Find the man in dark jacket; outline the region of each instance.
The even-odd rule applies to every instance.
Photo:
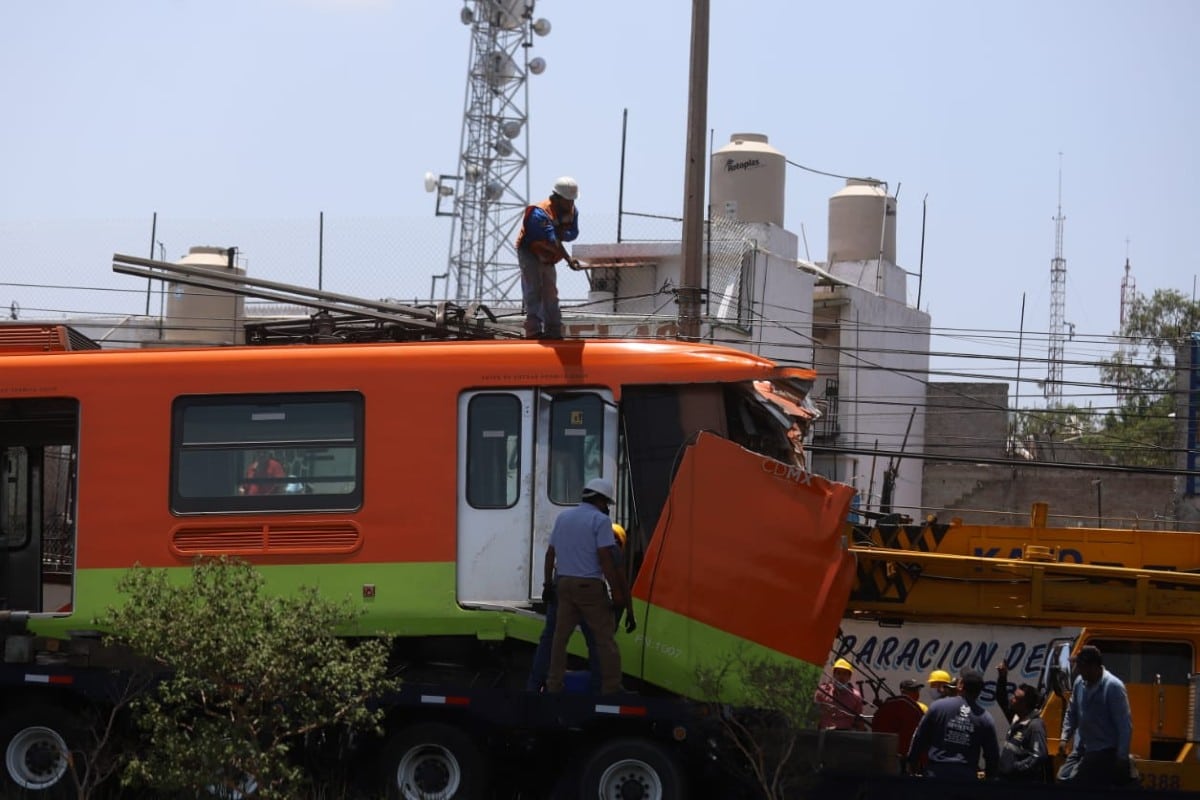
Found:
[[[975,669],[963,669],[958,680],[958,696],[945,697],[933,703],[917,727],[908,754],[909,772],[916,772],[922,756],[927,755],[928,759],[923,773],[930,778],[957,780],[973,780],[977,778],[981,752],[984,759],[984,770],[988,778],[995,777],[999,760],[999,749],[996,731],[991,715],[977,703],[984,684],[982,674]]]
[[[1036,688],[1028,684],[1023,684],[1014,691],[1008,705],[1012,712],[1005,744],[1000,756],[999,776],[1006,780],[1032,782],[1047,782],[1049,761],[1045,726],[1038,710],[1041,698]]]

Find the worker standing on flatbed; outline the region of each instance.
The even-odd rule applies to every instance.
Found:
[[[601,694],[621,692],[621,674],[620,655],[614,637],[616,625],[613,608],[627,608],[629,594],[624,576],[616,569],[611,551],[616,545],[608,509],[615,493],[611,481],[596,477],[585,484],[579,505],[561,513],[555,521],[545,559],[545,581],[553,584],[558,603],[556,624],[546,685],[547,694],[563,692],[568,642],[577,624],[583,619],[593,633],[601,674]],[[605,583],[606,578],[612,593],[611,601]]]

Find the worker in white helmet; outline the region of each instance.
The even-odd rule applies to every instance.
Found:
[[[629,592],[624,575],[615,568],[612,552],[616,544],[608,509],[616,496],[612,482],[603,478],[593,478],[583,487],[580,504],[559,514],[555,522],[545,556],[544,577],[546,586],[553,586],[557,601],[557,615],[545,691],[552,693],[563,692],[568,642],[576,626],[582,620],[592,632],[601,675],[601,694],[621,692],[621,671],[620,654],[614,638],[614,608],[629,608]]]
[[[543,585],[545,624],[532,660],[530,673],[525,690],[538,692],[544,690],[548,673],[552,645],[557,623],[557,598],[553,582],[549,580]],[[590,687],[593,693],[601,692],[601,674],[599,656],[594,637],[585,620],[581,618],[579,626],[587,646],[589,655]],[[627,536],[624,526],[614,522],[611,527],[617,545],[610,550],[617,573],[624,574],[624,552]],[[631,596],[626,594],[626,606],[614,609],[617,627],[624,615],[626,632],[631,633],[637,628]]]
[[[523,300],[525,311],[524,331],[527,338],[562,339],[562,324],[556,278],[556,264],[564,259],[572,269],[579,269],[579,262],[566,251],[563,243],[573,241],[579,236],[578,214],[575,204],[579,186],[573,178],[565,176],[557,180],[549,197],[526,208],[521,229],[516,240],[516,247],[521,273]]]

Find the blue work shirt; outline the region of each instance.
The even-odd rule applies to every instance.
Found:
[[[522,233],[519,238],[518,247],[528,249],[536,241],[561,242],[572,242],[579,236],[579,214],[577,209],[573,211],[571,219],[564,224],[554,218],[548,209],[549,200],[528,207]]]
[[[556,571],[559,576],[586,578],[604,578],[597,553],[597,549],[616,546],[610,517],[589,502],[581,502],[578,506],[564,511],[557,517],[550,538],[549,545],[554,548]]]
[[[974,779],[978,771],[980,754],[984,757],[986,775],[991,778],[997,771],[999,760],[999,746],[996,730],[991,715],[976,703],[971,703],[964,697],[949,697],[932,702],[913,735],[908,756],[909,763],[915,765],[924,751],[928,751],[927,773],[930,777],[952,779]]]
[[[1077,677],[1073,685],[1071,697],[1064,716],[1062,734],[1062,741],[1067,741],[1077,734],[1075,746],[1085,752],[1115,748],[1117,759],[1128,758],[1132,729],[1132,718],[1126,689],[1122,681],[1106,669],[1102,669],[1100,678],[1090,687],[1081,676]]]

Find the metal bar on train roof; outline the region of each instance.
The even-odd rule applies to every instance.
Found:
[[[203,288],[223,290],[258,298],[316,308],[370,316],[386,321],[413,324],[433,330],[444,330],[452,326],[445,324],[443,312],[312,289],[301,286],[229,274],[203,268],[114,253],[113,270],[119,273],[151,278],[166,279]],[[495,322],[464,318],[461,326],[485,329],[494,334],[518,338],[523,335],[518,329]],[[481,310],[490,317],[490,312],[482,306],[473,306],[463,313]]]

